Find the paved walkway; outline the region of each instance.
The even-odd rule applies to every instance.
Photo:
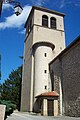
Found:
[[[40,116],[35,114],[21,113],[14,113],[5,120],[80,120],[80,118],[71,117],[61,116],[57,117],[51,116]]]

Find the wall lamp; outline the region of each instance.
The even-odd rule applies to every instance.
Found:
[[[14,11],[17,16],[21,14],[23,9],[20,4],[20,3],[15,0],[0,0],[0,13],[1,15],[2,5],[3,3],[7,4],[5,3],[11,3],[9,4],[13,3],[14,5]]]

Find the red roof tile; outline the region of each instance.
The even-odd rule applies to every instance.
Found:
[[[56,91],[52,91],[50,92],[46,92],[39,95],[34,98],[43,97],[58,97],[59,95]]]

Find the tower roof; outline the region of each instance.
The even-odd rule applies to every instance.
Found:
[[[59,15],[61,16],[65,16],[65,14],[63,13],[52,10],[48,9],[44,7],[45,8],[37,6],[32,6],[32,10],[34,10],[34,9],[46,12]]]

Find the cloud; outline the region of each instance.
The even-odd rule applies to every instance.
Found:
[[[65,5],[65,0],[62,0],[61,3],[60,8],[63,8]]]
[[[5,10],[5,9],[8,10],[11,8],[13,9],[13,5],[6,3],[7,4],[3,4],[2,9]]]
[[[26,30],[27,29],[24,29],[18,33],[22,34],[25,34]]]
[[[22,13],[18,16],[17,16],[14,14],[10,16],[5,18],[5,21],[0,23],[0,29],[13,28],[20,28],[26,21],[28,16],[31,9],[31,6],[25,5],[27,6],[24,6]]]
[[[40,6],[44,4],[46,1],[47,0],[37,0],[36,5],[40,5]]]
[[[72,1],[66,0],[62,0],[60,3],[60,8],[62,8],[68,5],[72,5],[78,7],[76,6],[80,6],[80,0]]]
[[[25,6],[24,6],[23,10],[21,14],[22,15],[17,16],[14,14],[10,16],[4,18],[6,19],[2,22],[0,22],[0,29],[13,28],[19,28],[24,24],[27,19],[29,13],[31,9],[31,6],[27,5]],[[33,0],[32,1],[33,4],[34,2],[34,5],[38,5],[41,6],[47,1],[49,0],[35,0],[37,1]],[[9,4],[3,4],[3,10],[8,10],[13,9],[13,5]]]
[[[45,2],[49,1],[47,0],[32,0],[32,4],[35,5],[41,6],[45,4]]]

